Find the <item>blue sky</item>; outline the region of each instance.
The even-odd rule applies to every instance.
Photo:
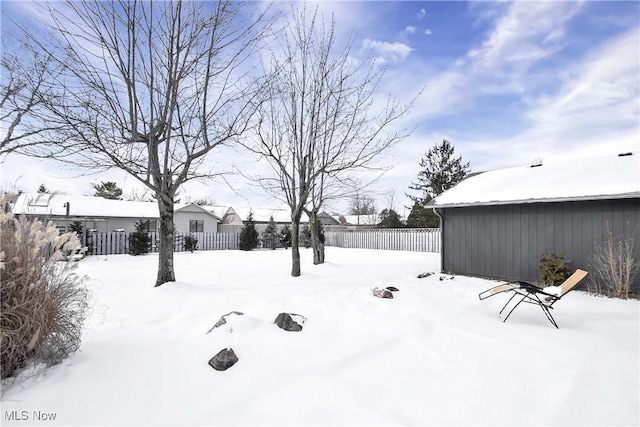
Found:
[[[443,2],[349,2],[338,2],[310,2],[326,15],[334,12],[339,40],[353,37],[353,56],[360,61],[376,60],[388,66],[380,96],[391,95],[402,101],[410,100],[423,86],[425,90],[401,125],[416,130],[383,160],[394,167],[375,185],[380,210],[387,204],[384,193],[396,189],[395,206],[402,214],[408,202],[404,196],[419,170],[419,159],[434,145],[445,139],[450,140],[464,160],[469,161],[473,172],[527,164],[538,158],[544,161],[575,159],[640,150],[640,2],[595,1]],[[91,181],[112,179],[126,186],[135,183],[117,171],[106,176],[67,179],[58,166],[10,155],[2,166],[3,183],[17,181],[17,187],[33,192],[42,181],[50,188],[74,193],[91,194]],[[185,194],[211,196],[221,205],[270,205],[275,203],[237,177],[230,177],[238,194],[217,184],[193,183],[184,190]],[[239,163],[244,161],[234,152],[218,153],[217,163]],[[2,7],[8,13],[25,13],[25,6]],[[34,172],[26,175],[23,168],[27,165]]]

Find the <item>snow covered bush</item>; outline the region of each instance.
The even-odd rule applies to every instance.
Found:
[[[592,258],[592,265],[594,269],[595,276],[595,280],[590,289],[592,291],[613,297],[627,299],[629,295],[633,281],[640,268],[640,263],[636,255],[637,251],[633,240],[624,240],[620,238],[616,238],[611,232],[606,232],[604,240],[601,244],[596,245]]]
[[[0,253],[0,330],[1,348],[0,363],[1,379],[11,376],[30,362],[43,363],[49,366],[59,363],[77,350],[80,345],[82,327],[88,312],[89,292],[84,285],[86,278],[78,275],[75,271],[78,263],[62,261],[64,253],[80,245],[76,233],[59,234],[58,230],[50,223],[45,226],[38,220],[29,221],[24,217],[18,220],[10,214],[0,214],[0,235],[2,246]]]
[[[549,253],[542,253],[539,265],[540,273],[540,278],[545,286],[555,286],[560,284],[566,280],[571,274],[571,272],[567,260],[563,254]]]

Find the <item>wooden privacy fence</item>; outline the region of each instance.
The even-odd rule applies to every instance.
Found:
[[[369,229],[365,230],[325,231],[325,245],[346,248],[374,249],[393,250],[428,252],[440,252],[440,229],[426,228],[419,229]]]
[[[185,236],[192,235],[197,239],[197,246],[198,250],[234,250],[239,248],[239,234],[235,233],[195,232],[193,233],[176,233],[174,239],[174,252],[180,252],[185,251],[184,246],[184,240]],[[109,232],[107,233],[88,233],[85,244],[88,248],[87,255],[96,255],[129,254],[129,237],[130,233],[118,232]],[[158,252],[158,232],[149,233],[151,239],[150,248],[150,252]]]

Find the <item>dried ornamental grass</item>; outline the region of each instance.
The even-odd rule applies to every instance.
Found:
[[[45,226],[38,220],[29,221],[25,218],[16,219],[10,214],[0,214],[0,305],[0,338],[1,342],[0,369],[1,378],[5,379],[31,362],[44,363],[49,366],[59,363],[72,354],[79,348],[83,324],[88,313],[88,291],[85,285],[86,277],[80,277],[75,271],[77,264],[70,261],[64,261],[64,255],[80,244],[75,233],[59,234],[57,229],[50,223]]]

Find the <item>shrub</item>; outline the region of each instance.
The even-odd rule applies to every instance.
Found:
[[[305,248],[309,248],[311,245],[311,231],[308,225],[306,224],[302,227],[300,235],[300,246],[304,246]]]
[[[267,248],[275,250],[279,245],[279,237],[276,224],[272,215],[268,224],[262,234],[263,248]]]
[[[540,271],[540,278],[546,286],[554,286],[562,283],[569,277],[571,273],[568,263],[563,254],[549,253],[543,253],[540,259],[539,267]]]
[[[285,225],[280,232],[279,235],[280,244],[287,249],[291,246],[292,234],[290,229],[288,225]]]
[[[247,219],[247,223],[243,226],[240,233],[240,237],[239,248],[244,251],[249,251],[256,248],[258,244],[258,233],[255,227],[255,223],[253,219],[253,215],[251,211]]]
[[[148,253],[150,250],[151,239],[148,233],[142,229],[142,223],[138,221],[135,225],[136,231],[131,233],[129,236],[129,253],[135,256]]]
[[[198,239],[194,236],[189,234],[184,237],[184,250],[187,250],[193,253],[197,248]]]
[[[27,221],[24,217],[17,221],[11,214],[1,214],[0,219],[0,229],[2,244],[0,255],[0,330],[1,348],[0,363],[1,379],[8,378],[31,362],[42,363],[49,366],[57,364],[74,353],[80,346],[82,328],[88,312],[88,290],[84,285],[86,277],[79,277],[75,271],[78,263],[61,261],[64,252],[76,247],[79,243],[75,233],[59,234],[57,229],[50,223],[45,227],[39,220]]]
[[[595,278],[592,282],[591,291],[618,298],[628,298],[632,282],[640,267],[640,263],[637,258],[635,245],[633,240],[624,240],[620,238],[616,238],[611,232],[606,232],[603,243],[596,245],[592,258],[592,265],[594,269]]]

